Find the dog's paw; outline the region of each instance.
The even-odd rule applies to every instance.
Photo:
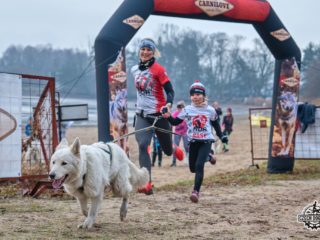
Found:
[[[281,150],[277,155],[277,156],[281,156],[285,155],[285,154],[284,150]]]
[[[123,221],[126,219],[127,211],[127,207],[125,206],[126,207],[121,207],[120,212],[120,220]]]
[[[93,227],[94,221],[90,218],[86,218],[86,219],[83,223],[78,225],[78,228],[85,229],[89,229]]]
[[[123,221],[126,219],[127,211],[120,211],[120,220]]]

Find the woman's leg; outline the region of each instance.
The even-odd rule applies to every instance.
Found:
[[[156,159],[157,153],[158,152],[154,150],[152,153],[152,166],[154,166]]]
[[[155,130],[157,131],[155,131],[159,141],[161,147],[163,151],[166,155],[171,156],[173,151],[172,146],[172,136],[170,133],[166,133],[162,132]],[[156,127],[171,131],[171,126],[167,120],[163,118],[160,118],[155,125]]]
[[[186,154],[189,154],[189,143],[187,135],[183,135],[185,136],[182,136],[183,143]]]
[[[153,133],[153,132],[149,130],[147,131],[142,131],[135,134],[136,140],[138,144],[139,148],[139,161],[140,167],[147,167],[145,168],[149,171],[150,177],[150,182],[151,180],[151,160],[147,150],[149,145],[150,145]],[[148,120],[137,115],[136,118],[135,130],[137,131],[137,130],[145,128],[151,126],[151,124]]]
[[[180,141],[180,137],[182,136],[178,135],[174,135],[174,144],[177,146],[179,146]],[[175,166],[176,164],[176,157],[174,153],[172,156],[172,165]]]
[[[158,166],[161,167],[162,161],[162,151],[161,147],[158,147],[158,151],[157,149],[158,153]]]

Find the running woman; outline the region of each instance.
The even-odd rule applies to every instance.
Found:
[[[131,71],[134,77],[134,81],[137,92],[135,131],[148,127],[152,125],[156,117],[161,117],[160,109],[165,106],[170,109],[172,105],[174,97],[174,91],[172,85],[164,67],[157,62],[155,58],[158,52],[154,41],[150,39],[144,39],[140,42],[139,49],[139,55],[140,61],[138,65],[132,67]],[[144,188],[138,190],[138,192],[145,193],[147,196],[153,194],[151,178],[151,160],[147,150],[152,138],[153,131],[142,131],[135,134],[139,149],[139,159],[140,167],[145,167],[148,169],[150,176],[150,180]],[[161,147],[164,153],[169,156],[173,154],[172,139],[171,134],[162,132],[155,130],[158,139]],[[155,126],[167,130],[171,130],[171,126],[167,119],[161,118],[156,122]]]

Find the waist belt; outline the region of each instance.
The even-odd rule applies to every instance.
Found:
[[[137,116],[144,118],[153,117],[159,116],[162,114],[160,113],[153,113],[149,114],[145,113],[143,109],[141,110],[136,110],[136,112],[135,112]]]

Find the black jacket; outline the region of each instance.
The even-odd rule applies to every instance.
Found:
[[[302,125],[301,131],[303,134],[306,130],[309,124],[311,124],[315,123],[315,120],[316,106],[311,104],[306,103],[298,105],[298,111],[297,116]]]

